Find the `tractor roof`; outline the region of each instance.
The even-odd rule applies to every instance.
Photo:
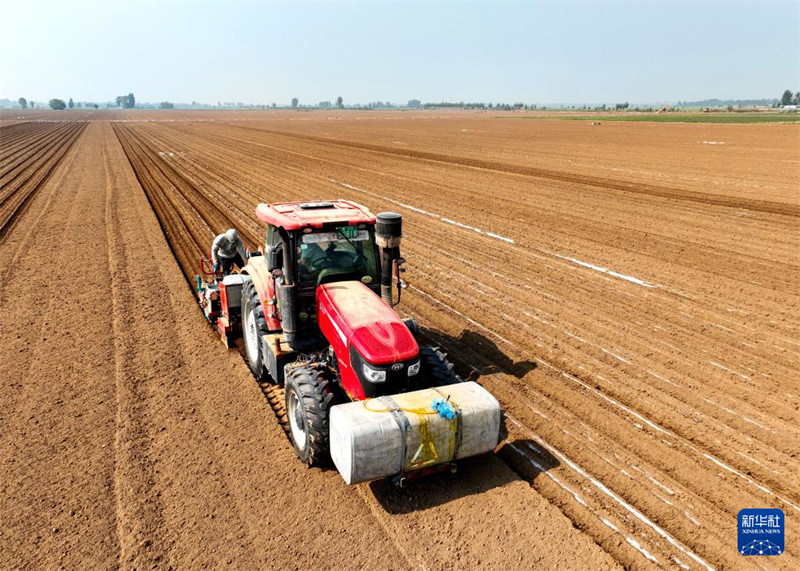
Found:
[[[332,201],[294,202],[288,203],[268,204],[262,203],[257,206],[256,213],[260,220],[272,225],[285,228],[287,230],[295,230],[307,227],[320,228],[325,224],[344,224],[353,225],[361,223],[374,223],[377,218],[365,207],[349,201],[340,200]]]

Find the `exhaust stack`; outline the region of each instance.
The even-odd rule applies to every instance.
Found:
[[[381,250],[381,296],[384,301],[391,306],[399,302],[400,282],[399,278],[400,266],[404,261],[400,256],[400,247],[402,236],[402,215],[392,212],[384,212],[377,215],[376,226],[376,241]],[[392,288],[393,277],[397,280],[398,290],[398,302],[393,301]]]

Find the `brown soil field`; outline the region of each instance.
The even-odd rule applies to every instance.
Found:
[[[2,407],[0,411],[0,568],[102,567],[416,568],[589,569],[793,569],[799,566],[800,458],[800,191],[800,126],[510,120],[467,112],[136,112],[61,114],[48,112],[0,122],[0,256],[4,288],[0,290]],[[262,243],[264,231],[253,214],[256,203],[340,197],[403,214],[409,286],[399,310],[420,320],[425,337],[447,349],[460,374],[491,389],[508,414],[509,437],[497,454],[463,463],[457,476],[433,477],[401,491],[383,483],[346,487],[335,472],[303,469],[282,432],[278,390],[257,386],[237,352],[226,352],[196,309],[188,283],[215,233],[235,225],[252,248]],[[736,513],[751,507],[776,507],[787,515],[785,554],[754,559],[737,554]]]

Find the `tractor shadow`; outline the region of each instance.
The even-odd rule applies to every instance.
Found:
[[[502,461],[492,454],[486,454],[457,462],[457,473],[444,472],[409,481],[402,488],[387,480],[372,481],[369,486],[375,498],[386,512],[394,515],[411,513],[436,507],[462,498],[487,492],[495,488],[499,488],[518,480],[517,476]]]
[[[505,374],[521,379],[527,374],[537,368],[537,363],[529,360],[515,361],[500,349],[492,339],[476,331],[464,329],[457,338],[440,331],[420,326],[419,342],[439,346],[448,353],[449,360],[454,364],[456,373],[466,381],[475,380],[482,375]]]
[[[511,484],[521,479],[531,484],[542,472],[550,470],[560,465],[559,460],[531,440],[523,439],[508,440],[504,431],[504,440],[495,452],[459,461],[457,473],[445,472],[409,481],[402,489],[388,480],[373,481],[368,485],[379,504],[390,514],[405,514],[429,509]],[[494,341],[475,331],[463,330],[457,338],[437,330],[420,327],[419,342],[439,347],[448,354],[448,358],[454,365],[456,373],[465,381],[476,381],[483,375],[505,374],[520,379],[538,366],[532,361],[515,361],[501,350]]]
[[[526,441],[517,441],[511,444],[504,444],[493,454],[485,454],[457,462],[457,473],[444,472],[409,481],[402,489],[387,479],[371,482],[369,486],[376,500],[386,512],[393,515],[406,514],[426,510],[476,495],[483,494],[495,489],[517,482],[521,479],[530,483],[543,471],[549,470],[559,465],[558,460],[547,453],[536,455],[536,465],[517,451],[526,449]]]

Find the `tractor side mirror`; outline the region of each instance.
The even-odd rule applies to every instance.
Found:
[[[268,263],[268,269],[269,273],[282,269],[283,263],[283,248],[281,242],[271,248]]]

